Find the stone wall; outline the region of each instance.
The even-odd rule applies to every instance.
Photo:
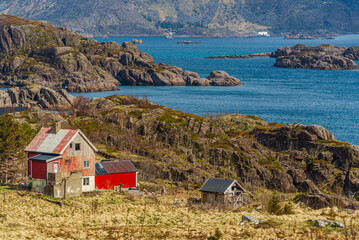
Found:
[[[32,186],[32,191],[37,192],[43,193],[44,192],[44,188],[46,185],[46,179],[40,179],[32,178],[31,182]]]
[[[82,192],[82,172],[80,171],[73,171],[69,177],[63,178],[62,177],[62,173],[49,173],[48,180],[49,178],[48,183],[49,183],[44,189],[45,194],[53,197],[60,198],[76,197],[81,196]]]

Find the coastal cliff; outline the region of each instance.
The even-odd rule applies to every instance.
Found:
[[[48,23],[28,20],[10,15],[0,15],[0,84],[10,86],[24,86],[30,84],[37,84],[58,89],[65,89],[72,92],[84,92],[117,90],[117,85],[159,85],[163,86],[186,85],[205,85],[241,85],[240,80],[228,77],[222,74],[223,79],[213,78],[201,79],[197,73],[183,70],[177,67],[164,64],[156,64],[151,56],[139,50],[134,44],[128,43],[119,44],[114,42],[106,43],[99,43],[94,40],[86,38],[65,28],[57,28]]]

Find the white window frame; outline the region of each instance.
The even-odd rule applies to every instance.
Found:
[[[81,151],[81,143],[75,143],[75,148],[74,148],[76,152],[79,151]],[[77,146],[79,146],[79,147],[78,151],[77,148],[76,150]]]
[[[90,167],[90,159],[86,159],[84,160],[83,161],[83,168],[85,169],[89,169]],[[88,161],[88,167],[87,164],[85,166],[85,162],[86,164]]]
[[[58,173],[59,171],[59,163],[58,162],[54,162],[53,165],[53,171],[54,173]],[[56,165],[56,169],[55,167]]]
[[[90,178],[88,177],[84,177],[83,180],[83,186],[89,186],[90,184]]]

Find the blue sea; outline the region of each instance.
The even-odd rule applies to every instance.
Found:
[[[322,125],[331,131],[338,140],[359,144],[359,70],[341,71],[328,71],[297,69],[282,69],[273,67],[275,59],[267,58],[241,59],[207,59],[203,57],[230,54],[248,54],[262,52],[271,52],[280,47],[301,44],[316,46],[322,44],[331,44],[339,46],[359,46],[359,35],[347,35],[338,37],[333,40],[291,40],[280,37],[230,38],[176,38],[172,40],[168,40],[161,37],[140,37],[146,43],[137,47],[153,56],[156,63],[162,62],[180,67],[186,70],[198,72],[201,77],[206,77],[213,70],[223,70],[240,79],[244,84],[243,86],[227,87],[144,87],[120,86],[120,91],[81,94],[90,97],[100,97],[115,94],[146,96],[152,101],[184,112],[202,115],[208,113],[239,113],[259,116],[269,122],[313,124]],[[101,38],[96,38],[99,42],[108,41],[115,41],[120,43],[134,39],[130,37],[114,37],[105,39]],[[182,40],[198,41],[204,43],[199,45],[177,45],[176,42]]]

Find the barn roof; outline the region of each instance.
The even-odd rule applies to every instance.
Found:
[[[104,161],[101,163],[96,163],[95,167],[96,175],[104,175],[109,174],[124,173],[137,172],[137,170],[133,164],[130,160],[123,160],[121,161]]]
[[[60,129],[57,133],[53,133],[53,128],[49,127],[43,127],[37,135],[26,148],[25,151],[28,152],[49,153],[52,154],[62,154],[69,144],[74,138],[79,133],[85,141],[91,146],[95,152],[98,152],[96,148],[87,138],[80,130],[66,129]]]
[[[236,182],[235,180],[219,179],[211,178],[207,180],[200,190],[202,192],[210,192],[221,193],[225,193],[228,188],[235,182]]]
[[[39,154],[39,155],[32,157],[28,160],[32,160],[41,161],[47,162],[58,159],[60,157],[57,155],[53,155],[43,154]]]

